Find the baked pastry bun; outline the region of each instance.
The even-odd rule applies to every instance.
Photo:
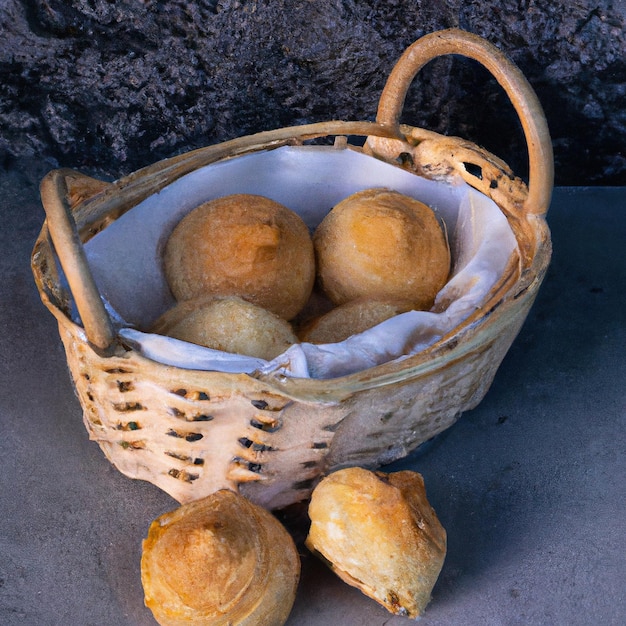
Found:
[[[304,342],[320,344],[340,342],[355,334],[360,333],[394,316],[412,309],[410,304],[397,302],[366,299],[360,299],[347,302],[318,317],[308,324],[298,332],[299,339]]]
[[[415,618],[421,614],[430,599],[432,590],[442,568],[446,552],[446,533],[427,500],[422,476],[416,472],[404,471],[387,474],[359,468],[348,468],[336,472],[323,479],[313,492],[309,508],[310,530],[305,543],[310,550],[320,555],[339,577],[349,584],[356,587],[395,614]]]
[[[184,505],[157,518],[151,525],[144,541],[141,562],[141,577],[146,603],[161,626],[200,626],[236,624],[243,626],[282,626],[286,621],[293,605],[300,574],[300,560],[293,539],[279,521],[268,511],[230,490],[221,490],[205,498]]]
[[[201,298],[181,302],[165,313],[149,331],[217,350],[264,359],[271,360],[283,352],[298,340],[289,322],[269,311],[235,296]]]
[[[337,204],[317,227],[313,238],[317,261],[317,272],[323,290],[336,305],[355,299],[410,301],[417,310],[431,309],[436,295],[446,282],[450,271],[450,253],[446,235],[432,209],[421,202],[392,190],[377,188],[355,193]]]
[[[164,257],[164,268],[167,281],[175,298],[180,301],[208,295],[237,295],[277,314],[286,319],[291,319],[302,309],[311,292],[315,276],[315,262],[312,242],[307,226],[297,214],[281,204],[263,196],[244,194],[235,194],[209,201],[194,209],[177,224],[166,243]]]

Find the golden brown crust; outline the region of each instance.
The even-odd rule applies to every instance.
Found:
[[[278,316],[256,305],[234,296],[228,297],[207,297],[181,302],[164,314],[154,325],[150,331],[217,350],[271,360],[299,341],[289,323]]]
[[[267,511],[230,490],[221,490],[204,499],[192,502],[158,518],[153,522],[143,543],[141,574],[146,603],[160,625],[166,626],[234,624],[280,626],[286,621],[294,601],[300,570],[300,561],[292,538],[276,518]]]
[[[431,307],[438,292],[446,282],[450,269],[450,254],[446,236],[433,211],[423,203],[397,192],[385,189],[369,189],[354,194],[336,205],[317,228],[313,238],[317,261],[317,273],[324,291],[337,304],[360,298],[406,301],[412,302],[415,308],[425,310]]]
[[[186,300],[207,295],[238,295],[287,319],[294,317],[306,303],[313,285],[315,274],[314,252],[308,228],[298,215],[286,207],[263,196],[244,194],[235,194],[207,202],[193,210],[178,223],[167,241],[164,257],[164,269],[169,286],[177,300]]]
[[[306,542],[307,547],[319,554],[344,581],[360,589],[395,614],[417,617],[423,612],[442,567],[446,551],[446,534],[427,500],[422,477],[419,473],[407,471],[389,474],[373,472],[360,468],[350,468],[335,472],[324,479],[314,490],[309,508],[311,527]]]
[[[348,302],[335,308],[310,322],[298,334],[300,341],[320,344],[340,342],[355,334],[360,333],[394,316],[412,309],[411,304],[392,301],[382,301],[366,299],[360,299]]]

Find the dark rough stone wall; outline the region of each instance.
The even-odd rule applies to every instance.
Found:
[[[23,157],[40,157],[63,166],[95,169],[121,174],[179,152],[262,130],[329,119],[374,119],[379,96],[390,69],[405,48],[423,34],[455,26],[482,35],[506,52],[521,68],[537,92],[547,114],[555,150],[557,185],[626,184],[626,1],[615,0],[295,0],[1,0],[0,5],[0,164],[8,165]],[[481,67],[465,58],[443,57],[428,65],[411,86],[403,121],[474,140],[507,161],[519,174],[525,174],[526,156],[521,132],[512,108],[499,88]]]

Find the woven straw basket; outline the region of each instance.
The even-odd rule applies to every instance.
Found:
[[[547,268],[552,250],[545,216],[551,197],[553,173],[552,151],[544,115],[532,89],[517,68],[493,46],[477,36],[454,29],[427,35],[408,48],[393,69],[381,97],[376,123],[331,121],[259,133],[194,151],[156,163],[110,184],[67,170],[54,170],[43,179],[40,192],[47,217],[32,254],[32,268],[42,300],[56,318],[90,438],[98,442],[107,458],[125,475],[150,481],[182,503],[196,499],[226,486],[269,508],[279,508],[307,498],[321,476],[341,466],[356,465],[374,467],[402,457],[453,424],[462,412],[474,407],[483,399],[501,362],[527,315]],[[339,148],[360,151],[408,170],[415,175],[445,182],[460,178],[495,202],[506,217],[518,243],[519,254],[476,311],[450,333],[417,354],[337,378],[319,379],[193,370],[164,365],[147,358],[121,340],[99,294],[82,245],[142,201],[183,176],[211,163],[333,135]],[[519,115],[528,145],[529,177],[528,187],[498,159],[472,143],[398,123],[408,87],[421,68],[436,56],[459,53],[483,64],[504,88]],[[346,147],[344,136],[367,136],[366,148]],[[70,312],[74,307],[80,312],[80,326]]]

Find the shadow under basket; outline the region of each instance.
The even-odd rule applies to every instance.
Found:
[[[33,250],[32,268],[42,300],[56,318],[88,432],[109,459],[124,475],[150,481],[183,504],[227,486],[270,509],[281,508],[306,498],[322,476],[338,468],[353,465],[376,467],[404,456],[451,425],[461,413],[476,406],[485,395],[500,364],[528,314],[550,261],[550,235],[545,219],[553,184],[552,150],[544,115],[534,92],[518,69],[496,48],[479,37],[456,29],[429,34],[409,47],[392,70],[380,100],[376,122],[332,121],[264,132],[204,148],[154,164],[109,184],[66,169],[48,173],[40,186],[47,217]],[[212,163],[286,145],[296,145],[320,137],[334,137],[337,149],[355,150],[426,178],[450,185],[461,179],[493,201],[507,218],[520,252],[475,312],[445,336],[421,352],[342,377],[323,380],[272,375],[236,374],[178,368],[148,359],[121,339],[105,308],[86,260],[83,244],[141,202],[187,174]],[[522,122],[529,153],[528,187],[504,163],[473,143],[398,123],[407,90],[418,71],[434,57],[459,53],[485,65],[506,91]],[[345,137],[366,136],[365,147],[347,146]],[[80,315],[80,326],[70,313],[75,307]]]

